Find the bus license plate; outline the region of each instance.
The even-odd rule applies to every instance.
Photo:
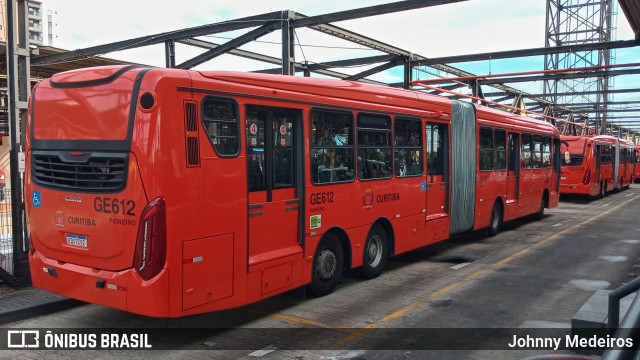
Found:
[[[87,236],[71,234],[67,234],[66,237],[66,241],[67,245],[77,247],[86,248],[88,247],[87,240]]]

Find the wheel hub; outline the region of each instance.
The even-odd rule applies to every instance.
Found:
[[[334,274],[336,270],[337,261],[334,253],[329,249],[323,249],[317,259],[316,264],[316,270],[318,274],[321,279],[330,279]]]
[[[367,259],[369,266],[376,267],[379,263],[382,257],[382,240],[379,235],[374,235],[369,242],[367,249]]]

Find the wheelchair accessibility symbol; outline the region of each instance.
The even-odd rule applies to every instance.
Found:
[[[41,192],[39,191],[32,191],[32,206],[35,207],[41,207],[42,202],[41,201]]]

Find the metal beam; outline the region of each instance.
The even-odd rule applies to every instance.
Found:
[[[640,108],[632,109],[616,109],[606,108],[600,109],[596,109],[578,108],[580,109],[575,109],[573,110],[577,112],[588,113],[609,113],[607,112],[616,113],[632,112],[636,112],[640,113]]]
[[[594,95],[599,93],[599,91],[584,91],[580,92],[559,93],[539,94],[529,94],[523,93],[524,97],[532,98],[545,96],[562,95],[570,96],[579,95]],[[607,91],[611,94],[620,93],[631,93],[640,92],[640,88],[632,88],[630,89],[623,89],[611,90]],[[485,93],[485,96],[491,97],[496,96],[504,96],[511,95],[511,92],[493,92],[489,93]]]
[[[279,22],[270,22],[262,26],[223,44],[216,48],[199,55],[176,66],[176,68],[183,69],[188,69],[201,64],[227,52],[243,45],[271,32],[277,28]]]
[[[466,1],[469,0],[406,0],[392,3],[384,4],[349,10],[298,19],[291,22],[292,26],[297,28],[304,27],[308,27],[316,25],[348,20],[365,17],[397,12],[415,9],[435,6]]]
[[[7,0],[6,5],[7,56],[8,102],[7,106],[8,114],[10,143],[9,154],[9,162],[11,186],[11,217],[10,222],[12,226],[12,257],[6,260],[11,262],[12,271],[7,278],[5,269],[1,269],[0,274],[4,280],[14,285],[25,285],[30,283],[28,260],[29,245],[25,243],[24,230],[25,219],[22,174],[24,170],[19,167],[19,154],[24,156],[23,141],[26,114],[31,87],[30,80],[30,56],[28,22],[28,5],[27,0]]]
[[[286,14],[281,21],[281,46],[282,50],[281,61],[281,74],[286,75],[295,75],[295,50],[294,48],[295,44],[294,33],[295,29],[291,25],[291,12],[287,11]]]
[[[543,55],[559,53],[574,52],[592,50],[625,48],[638,46],[637,42],[633,40],[625,40],[623,41],[614,41],[597,43],[561,46],[546,48],[547,47],[515,50],[475,54],[453,56],[434,58],[412,62],[412,66],[429,66],[435,64],[443,64],[458,63],[474,61],[491,60],[511,58]]]
[[[351,75],[343,80],[349,80],[353,81],[361,79],[365,77],[385,70],[402,64],[404,60],[401,58],[397,58],[389,62],[378,66],[354,75]]]
[[[394,59],[394,55],[378,55],[380,56],[375,56],[343,60],[334,61],[319,63],[310,64],[306,65],[306,69],[310,71],[316,71],[322,69],[336,68],[357,66],[374,64],[376,63],[387,62]],[[272,69],[265,69],[256,72],[265,73],[280,73],[281,68],[274,68]],[[305,66],[301,64],[300,66]]]
[[[515,83],[548,80],[571,79],[602,77],[610,77],[624,75],[640,74],[640,69],[629,69],[625,70],[601,71],[554,74],[538,75],[530,76],[512,77],[496,78],[484,80],[479,80],[480,85],[489,85],[509,83]]]
[[[229,51],[229,54],[241,57],[264,62],[280,65],[282,59],[239,49],[234,49]],[[183,39],[176,42],[207,49],[215,49],[221,45],[210,42],[197,39]],[[334,71],[321,69],[315,69],[314,72],[320,74],[341,79],[348,77],[350,75]],[[280,66],[279,68],[257,71],[255,72],[279,74],[282,72]],[[370,83],[380,85],[388,85],[381,82],[365,79],[363,79],[362,82]],[[304,71],[305,67],[303,64],[295,62],[296,71]]]
[[[580,106],[598,106],[603,104],[598,104],[594,102],[586,102],[584,103],[560,103],[555,105],[564,106],[573,106],[571,107]],[[608,105],[627,105],[640,104],[640,101],[609,101],[605,103]],[[538,106],[540,105],[535,103],[531,102],[526,104],[528,105],[526,106]]]
[[[32,64],[36,65],[63,62],[80,58],[84,58],[116,51],[163,43],[168,40],[176,40],[189,38],[217,33],[232,31],[264,25],[265,23],[281,19],[282,12],[278,11],[239,19],[200,26],[179,30],[151,35],[80,49],[75,50],[60,54],[36,57],[32,60]]]

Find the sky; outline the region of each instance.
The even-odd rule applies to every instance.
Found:
[[[471,0],[463,2],[334,23],[336,25],[426,57],[437,57],[530,48],[545,47],[545,0]],[[310,16],[393,2],[393,0],[335,0],[313,1],[271,0],[184,0],[177,1],[122,0],[43,0],[44,9],[54,12],[54,46],[70,50],[164,32],[282,10],[290,10]],[[296,61],[320,62],[377,55],[382,53],[308,29],[297,29]],[[478,74],[539,70],[544,68],[543,56],[523,58],[452,64],[456,67]],[[249,71],[276,67],[272,65],[228,55],[223,55],[195,68],[206,70],[226,70]],[[106,54],[107,57],[164,67],[164,45],[147,47]],[[280,58],[280,32],[276,31],[240,48]],[[640,63],[640,50],[636,48],[616,50],[616,63]],[[623,14],[620,10],[616,22],[616,39],[621,40],[633,39],[633,34]],[[176,63],[180,63],[204,51],[189,46],[176,44]],[[369,78],[385,82],[398,82],[402,80],[402,69],[394,68]],[[614,88],[635,88],[640,81],[640,76],[626,76],[615,79]],[[212,42],[223,43],[250,30],[211,35],[202,39]],[[542,93],[542,82],[509,84],[530,93]],[[336,70],[344,73],[353,74],[366,70],[367,66]],[[615,101],[631,100],[636,94],[616,95]],[[414,78],[425,78],[433,76],[415,71]]]

